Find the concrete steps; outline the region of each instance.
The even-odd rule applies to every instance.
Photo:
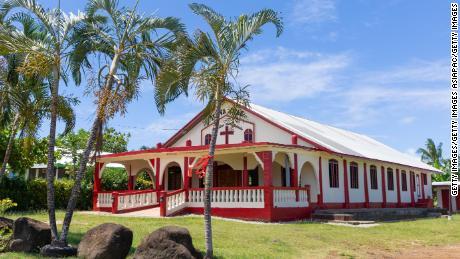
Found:
[[[375,208],[371,209],[338,209],[320,210],[316,210],[312,215],[312,219],[326,221],[360,221],[367,222],[386,221],[390,221],[410,219],[430,217],[437,217],[441,216],[442,211],[437,209],[425,208]]]

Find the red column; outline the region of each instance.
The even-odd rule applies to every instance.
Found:
[[[397,191],[397,206],[400,207],[401,205],[401,197],[400,190],[401,192],[400,187],[400,178],[399,169],[396,169],[396,175]]]
[[[318,196],[318,201],[317,201],[319,206],[321,207],[323,204],[323,192],[322,175],[322,159],[323,158],[319,157],[319,192],[320,192]]]
[[[349,191],[348,176],[347,165],[347,161],[345,160],[343,160],[344,178],[344,200],[345,200],[344,204],[344,208],[349,208]]]
[[[184,171],[183,175],[184,179],[183,180],[183,189],[186,190],[185,193],[185,200],[188,201],[188,197],[189,181],[190,180],[188,175],[189,165],[188,157],[184,157]]]
[[[364,163],[364,186],[365,202],[365,207],[368,208],[369,208],[369,197],[368,182],[367,165],[368,164]]]
[[[242,182],[242,186],[245,187],[249,185],[248,180],[249,180],[248,177],[247,161],[247,157],[245,155],[243,158],[243,164],[242,179],[243,177]]]
[[[422,198],[424,201],[425,197],[425,193],[424,188],[425,184],[424,183],[424,179],[426,176],[426,174],[422,173],[421,174],[421,182],[420,186],[421,185]]]
[[[385,169],[382,165],[381,170],[382,187],[382,207],[385,208],[386,206],[386,192],[385,175]]]
[[[255,154],[259,157],[263,164],[264,176],[264,206],[266,214],[266,220],[271,221],[272,221],[273,198],[273,194],[272,173],[272,151],[265,151],[263,152],[258,152]]]
[[[160,181],[160,173],[161,175],[160,168],[160,158],[156,158],[155,167],[156,171],[155,180],[155,186],[157,191],[161,191],[165,188],[163,188],[163,184]]]
[[[96,162],[95,164],[93,185],[93,209],[94,211],[97,207],[97,202],[98,192],[102,191],[100,186],[101,184],[100,175],[100,170],[102,167],[104,163]]]
[[[299,182],[298,165],[298,157],[296,153],[294,155],[294,164],[293,177],[290,179],[292,179],[291,184],[294,187],[299,187]]]
[[[132,173],[131,169],[131,165],[129,165],[128,178],[128,190],[132,190],[134,189],[133,176],[130,174]]]
[[[119,193],[117,192],[112,192],[112,197],[113,201],[112,206],[112,213],[114,214],[118,213],[118,199]]]
[[[160,211],[160,215],[161,217],[165,217],[166,215],[166,192],[164,191],[160,191],[159,194],[159,199]]]
[[[411,202],[411,206],[414,207],[415,207],[414,188],[415,188],[414,184],[415,186],[415,176],[413,172],[410,172],[410,186]]]

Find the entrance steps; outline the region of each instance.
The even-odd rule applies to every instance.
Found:
[[[341,221],[339,222],[348,221],[366,222],[385,221],[390,221],[431,217],[440,217],[443,211],[436,208],[367,208],[365,209],[323,209],[317,210],[312,214],[312,218],[316,220],[327,221]]]

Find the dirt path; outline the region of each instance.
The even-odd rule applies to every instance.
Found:
[[[409,247],[399,252],[394,253],[382,251],[368,251],[369,258],[380,258],[391,259],[395,258],[414,259],[426,259],[432,258],[441,259],[460,259],[460,244],[453,244],[455,245],[439,246],[415,246]]]

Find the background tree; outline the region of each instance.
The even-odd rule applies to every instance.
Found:
[[[71,56],[71,67],[74,78],[81,78],[80,74],[83,68],[91,68],[89,57],[94,54],[98,55],[99,59],[94,59],[105,63],[96,64],[100,67],[92,81],[90,91],[95,94],[96,115],[90,130],[90,134],[80,162],[79,169],[75,179],[75,183],[65,215],[62,227],[61,242],[67,242],[67,236],[74,209],[79,195],[81,180],[86,170],[87,163],[92,150],[100,151],[102,147],[102,133],[103,125],[117,114],[125,115],[126,111],[126,105],[137,98],[139,91],[139,82],[143,79],[153,80],[159,69],[159,61],[167,53],[167,49],[174,47],[174,41],[177,35],[185,34],[183,25],[175,18],[170,17],[163,19],[155,17],[145,17],[137,13],[138,0],[132,9],[119,7],[117,1],[97,0],[90,0],[86,8],[87,18],[84,27],[78,30],[79,34],[86,35],[77,44]],[[158,31],[160,29],[170,31],[163,34]]]
[[[164,66],[156,80],[155,100],[160,113],[164,114],[166,104],[172,101],[182,94],[188,95],[189,89],[193,86],[197,99],[206,103],[205,112],[205,121],[212,125],[212,136],[208,154],[210,158],[206,172],[212,172],[216,140],[220,123],[222,103],[227,98],[233,99],[235,104],[227,112],[229,120],[224,123],[234,125],[245,115],[240,105],[247,106],[249,97],[246,87],[240,88],[234,79],[238,71],[240,57],[242,50],[247,48],[247,43],[262,32],[261,27],[269,22],[275,25],[277,31],[276,36],[282,34],[283,26],[280,16],[274,11],[269,9],[265,9],[250,15],[241,15],[235,19],[227,19],[207,6],[200,4],[191,4],[190,7],[194,13],[205,19],[212,31],[211,35],[200,30],[196,30],[192,39],[184,41],[183,45],[173,54],[169,60],[165,61]],[[206,173],[205,180],[204,215],[205,227],[206,257],[211,258],[213,254],[211,219],[210,211],[211,201],[212,173]]]
[[[418,154],[421,155],[421,160],[426,163],[434,167],[443,171],[443,174],[433,174],[431,178],[435,181],[446,181],[450,179],[450,159],[444,159],[442,155],[442,143],[438,143],[437,146],[434,141],[430,138],[428,138],[425,144],[425,148],[419,148],[417,151]]]
[[[50,107],[51,99],[48,85],[44,82],[42,78],[26,76],[18,73],[18,67],[21,65],[22,61],[19,55],[7,55],[3,57],[7,64],[4,69],[0,68],[0,123],[1,127],[8,128],[9,136],[0,171],[0,177],[4,175],[12,151],[14,140],[18,132],[20,139],[23,139],[24,149],[29,147],[43,121],[50,116]],[[59,96],[58,105],[58,117],[64,121],[66,126],[65,133],[72,129],[75,123],[75,116],[72,106],[77,103],[77,99]]]
[[[60,135],[57,139],[57,145],[60,149],[59,152],[64,156],[70,157],[72,162],[65,166],[73,177],[76,174],[82,153],[86,146],[90,134],[91,133],[82,128],[75,132],[70,132],[64,135]],[[104,139],[101,151],[105,152],[116,153],[127,151],[127,146],[129,141],[130,135],[129,133],[124,133],[116,131],[114,128],[111,127],[104,129],[103,138]]]
[[[45,9],[34,0],[3,0],[0,9],[0,17],[2,21],[0,25],[0,54],[7,54],[16,53],[24,55],[25,61],[19,71],[24,74],[31,75],[42,76],[48,80],[50,87],[51,96],[50,111],[50,124],[48,140],[47,183],[47,199],[49,219],[53,245],[60,246],[67,245],[58,242],[58,236],[55,213],[54,177],[55,147],[57,116],[59,101],[59,88],[61,79],[66,83],[68,80],[65,67],[65,61],[68,56],[73,50],[73,45],[70,39],[75,39],[84,36],[84,34],[74,34],[74,29],[81,21],[85,17],[80,13],[77,15],[70,14],[70,15],[63,14],[60,9]],[[18,24],[13,21],[20,21],[19,26]],[[20,24],[25,24],[28,26],[21,26]]]

